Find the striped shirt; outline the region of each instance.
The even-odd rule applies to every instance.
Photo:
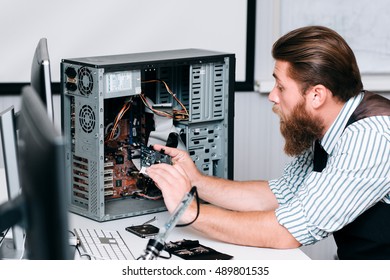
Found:
[[[276,214],[279,223],[285,227],[302,245],[312,244],[328,236],[351,222],[366,210],[378,202],[390,203],[390,116],[379,116],[366,118],[352,124],[344,130],[348,120],[363,98],[362,93],[346,102],[337,118],[321,140],[321,144],[329,156],[327,165],[321,173],[313,171],[313,149],[308,150],[287,165],[281,178],[269,181],[270,187],[277,199],[279,204]]]

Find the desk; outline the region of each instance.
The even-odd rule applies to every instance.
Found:
[[[189,227],[177,227],[168,236],[167,241],[176,241],[184,239],[197,240],[203,245],[214,249],[222,253],[232,255],[234,260],[286,260],[290,259],[299,260],[307,260],[310,258],[299,249],[287,249],[289,250],[259,248],[235,245],[213,240]],[[120,234],[136,258],[143,254],[147,244],[148,240],[137,236],[125,230],[127,226],[142,224],[156,216],[156,221],[151,223],[161,229],[169,217],[169,212],[163,212],[139,216],[103,222],[99,222],[71,213],[69,217],[69,224],[71,229],[76,228],[94,228],[110,230],[117,230]],[[166,254],[164,251],[162,255]],[[172,258],[177,258],[173,256]]]
[[[249,247],[230,244],[213,240],[201,234],[190,227],[176,228],[170,233],[167,241],[176,241],[184,239],[197,240],[203,245],[233,256],[235,260],[288,260],[292,259],[297,260],[307,260],[310,258],[299,249],[290,249],[286,250]],[[82,228],[116,230],[120,233],[122,237],[136,258],[144,253],[148,239],[141,238],[125,230],[126,226],[141,224],[156,216],[156,220],[152,224],[161,228],[169,218],[169,212],[163,212],[126,218],[102,222],[98,222],[88,218],[73,213],[69,213],[69,227],[72,232],[74,228]],[[6,182],[4,169],[0,167],[0,203],[7,200]]]

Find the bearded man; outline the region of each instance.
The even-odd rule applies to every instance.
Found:
[[[269,95],[269,100],[274,103],[273,110],[279,115],[281,132],[285,139],[284,151],[295,159],[286,166],[281,178],[268,181],[235,181],[203,175],[195,166],[186,151],[155,145],[156,150],[162,149],[173,158],[173,165],[159,164],[149,167],[147,172],[161,190],[168,210],[172,212],[192,186],[196,186],[200,197],[209,203],[200,205],[200,212],[194,202],[181,218],[183,223],[192,223],[193,228],[215,239],[242,245],[275,248],[294,248],[315,243],[333,234],[335,238],[340,259],[390,259],[390,100],[364,90],[355,56],[345,40],[333,30],[320,26],[308,26],[291,31],[275,42],[272,52],[275,62],[274,70],[275,86]]]

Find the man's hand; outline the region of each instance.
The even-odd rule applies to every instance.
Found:
[[[183,198],[185,194],[189,192],[192,186],[190,180],[181,166],[177,164],[175,165],[171,165],[163,163],[155,164],[147,168],[147,173],[150,178],[154,181],[157,186],[161,191],[164,199],[165,204],[169,212],[173,212],[179,204]]]
[[[186,174],[190,181],[192,186],[196,186],[197,185],[197,181],[199,181],[203,175],[201,173],[197,168],[187,151],[185,151],[178,149],[155,144],[152,148],[158,151],[164,150],[164,153],[172,157],[172,164],[177,168],[181,167],[180,168],[181,172],[184,172]]]

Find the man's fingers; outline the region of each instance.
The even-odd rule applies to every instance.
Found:
[[[172,157],[175,157],[181,154],[182,152],[181,150],[174,148],[168,147],[158,144],[154,144],[153,147],[154,150],[159,151],[164,150],[164,153]]]

